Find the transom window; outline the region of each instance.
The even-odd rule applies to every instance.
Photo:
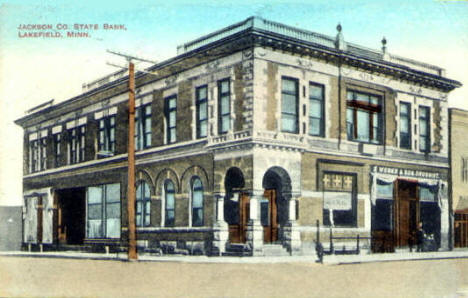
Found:
[[[137,108],[136,112],[135,123],[135,150],[142,150],[147,148],[151,146],[151,104],[147,104]]]
[[[143,180],[138,186],[136,190],[136,226],[150,226],[150,216],[151,198],[149,185]]]
[[[207,91],[207,86],[203,86],[196,89],[196,132],[197,138],[207,137],[208,118],[208,114]]]
[[[166,143],[168,144],[175,143],[177,138],[176,135],[176,124],[177,102],[177,98],[175,95],[165,99],[165,108],[166,130]]]
[[[197,177],[195,177],[192,182],[192,226],[203,226],[204,221],[203,210],[203,186],[201,180]]]
[[[165,211],[165,221],[164,225],[167,227],[173,227],[175,224],[175,191],[173,182],[170,180],[166,180],[164,184],[164,188],[165,206],[164,205]]]
[[[431,142],[430,137],[430,107],[420,106],[419,109],[419,150],[422,152],[430,152],[430,146]]]
[[[347,115],[346,119],[347,123],[347,132],[348,140],[378,144],[381,144],[382,134],[382,99],[380,96],[354,91],[347,91]]]
[[[285,132],[294,133],[298,133],[298,79],[284,78],[282,80],[282,92],[281,115],[281,131]]]
[[[230,129],[230,122],[231,118],[230,115],[231,111],[230,104],[231,106],[230,99],[230,79],[225,79],[218,82],[218,133],[221,134],[227,133]]]
[[[309,83],[309,135],[318,136],[323,136],[324,132],[324,86],[313,83]]]
[[[409,103],[404,102],[400,102],[400,148],[409,149],[411,149],[411,141],[412,143],[411,136],[411,104]]]
[[[112,155],[115,151],[115,115],[103,118],[99,120],[99,151],[104,154],[104,156],[108,155]]]

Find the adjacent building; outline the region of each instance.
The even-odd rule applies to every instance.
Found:
[[[459,109],[449,108],[450,126],[450,139],[451,149],[450,153],[451,175],[451,194],[453,210],[453,243],[455,248],[468,247],[468,147],[463,140],[468,134],[468,111]]]
[[[346,240],[360,235],[362,244],[377,252],[405,249],[414,242],[414,234],[420,222],[441,249],[449,249],[450,229],[448,189],[449,183],[449,144],[447,95],[462,84],[447,78],[442,68],[387,53],[385,38],[381,50],[373,50],[345,41],[340,25],[335,38],[259,18],[253,17],[179,46],[175,57],[150,67],[156,75],[140,72],[136,76],[137,99],[136,142],[136,221],[139,250],[157,248],[167,252],[218,254],[238,247],[255,255],[266,254],[273,247],[295,254],[315,253],[314,245],[319,231],[325,241],[330,232],[346,245]],[[127,242],[127,117],[128,77],[125,72],[118,72],[82,87],[84,93],[60,103],[47,102],[16,121],[24,130],[24,245],[58,247],[72,245],[91,247],[125,247]]]

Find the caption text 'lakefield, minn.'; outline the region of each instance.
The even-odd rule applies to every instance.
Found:
[[[87,38],[91,37],[91,33],[101,30],[108,31],[126,31],[127,29],[126,25],[122,24],[112,24],[108,23],[98,24],[82,24],[78,23],[72,24],[66,24],[59,23],[55,24],[19,24],[18,29],[18,38]]]

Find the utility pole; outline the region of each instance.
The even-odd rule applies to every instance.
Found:
[[[144,62],[157,63],[149,60],[138,58],[137,57],[108,50],[109,53],[125,57],[128,62],[129,79],[128,82],[129,91],[128,110],[128,174],[127,197],[128,232],[128,261],[136,261],[138,257],[136,246],[136,234],[135,211],[136,200],[135,181],[135,141],[134,137],[135,131],[135,66],[132,60],[139,60]],[[124,67],[108,63],[110,65],[125,69],[128,67]],[[149,73],[154,75],[154,73]]]

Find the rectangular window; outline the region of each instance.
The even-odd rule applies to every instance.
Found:
[[[409,149],[411,149],[411,145],[412,140],[411,139],[411,104],[409,103],[401,102],[400,105],[400,148]]]
[[[142,150],[151,147],[151,104],[147,104],[141,106],[136,109],[135,122],[135,150]]]
[[[281,131],[285,132],[294,133],[299,133],[298,116],[299,113],[298,108],[298,80],[294,79],[286,78],[282,78],[282,95],[281,118]]]
[[[466,157],[462,157],[461,160],[461,180],[466,183],[467,181],[468,183],[468,158]]]
[[[380,96],[354,91],[347,91],[347,115],[346,119],[347,123],[347,132],[348,140],[377,144],[381,144],[382,134],[382,99]]]
[[[231,119],[230,115],[231,111],[230,92],[230,79],[225,79],[218,82],[218,133],[221,134],[227,133],[230,129],[230,123]]]
[[[374,208],[374,213],[372,227],[373,230],[386,231],[393,231],[393,182],[385,182],[377,179],[377,196]]]
[[[85,147],[85,126],[79,126],[69,130],[68,157],[69,164],[73,164],[78,163],[84,161]]]
[[[176,120],[177,104],[176,102],[177,98],[175,95],[165,99],[165,108],[166,130],[166,143],[168,144],[175,143],[177,138],[176,137]]]
[[[47,167],[47,138],[41,138],[39,141],[39,170],[45,170]]]
[[[311,83],[309,85],[309,135],[318,136],[324,136],[324,86]]]
[[[357,210],[356,193],[356,176],[351,174],[347,174],[327,172],[323,174],[323,193],[324,197],[323,214],[323,222],[325,225],[338,226],[356,226],[356,214]]]
[[[196,89],[196,132],[197,138],[207,137],[208,118],[208,114],[207,91],[207,86],[203,86]]]
[[[101,156],[112,156],[115,151],[115,116],[109,116],[99,120],[99,152]]]
[[[430,108],[428,107],[420,106],[419,109],[419,150],[422,152],[430,152],[430,146],[431,142],[430,137]]]
[[[121,204],[120,200],[120,184],[108,184],[106,185],[102,185],[90,187],[87,188],[87,219],[86,232],[87,238],[120,238],[120,221],[121,213],[120,209]]]
[[[39,170],[39,149],[38,140],[34,140],[29,142],[29,149],[30,173],[33,173]]]
[[[59,133],[53,135],[54,145],[54,166],[59,168],[61,159],[62,154],[61,145],[61,134]]]

